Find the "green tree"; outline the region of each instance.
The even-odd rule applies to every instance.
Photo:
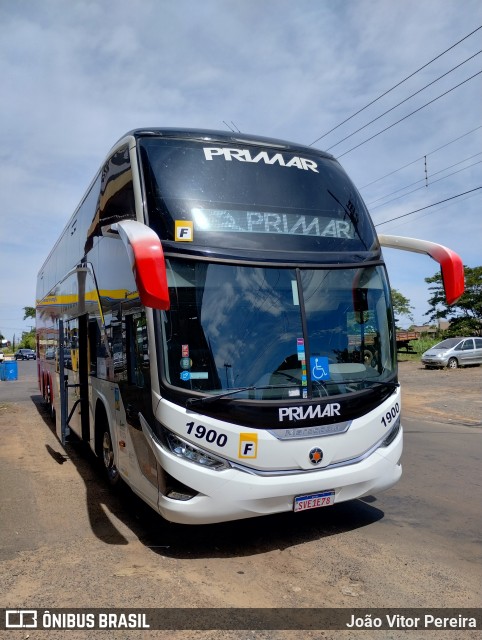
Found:
[[[395,321],[396,326],[398,327],[399,320],[399,316],[405,316],[413,322],[413,317],[412,312],[414,307],[410,305],[410,301],[403,294],[397,290],[392,288],[391,291],[392,302],[394,311]]]
[[[429,290],[433,293],[428,301],[430,308],[426,313],[430,320],[446,319],[450,322],[449,335],[482,335],[482,266],[471,268],[464,265],[465,283],[465,291],[459,300],[451,306],[446,304],[442,278],[440,272],[424,280],[430,285]]]
[[[36,349],[36,335],[35,330],[27,331],[22,332],[22,336],[20,341],[17,348],[25,348]]]
[[[24,331],[18,345],[18,348],[27,348],[36,349],[36,334],[35,329],[32,328],[29,332]],[[27,320],[29,317],[35,320],[36,314],[35,307],[26,306],[22,309],[24,309],[24,315],[23,320]]]

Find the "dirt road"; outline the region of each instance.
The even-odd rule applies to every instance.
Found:
[[[14,608],[101,607],[343,607],[478,607],[481,603],[480,538],[480,466],[482,423],[482,368],[451,371],[425,371],[416,363],[401,363],[400,374],[404,392],[403,416],[405,429],[404,477],[398,485],[382,495],[324,509],[203,527],[186,527],[167,523],[128,491],[112,494],[105,485],[91,456],[71,445],[64,451],[53,433],[36,388],[35,363],[20,362],[18,383],[0,383],[0,502],[3,514],[0,520],[1,606]],[[360,638],[360,632],[290,631],[115,631],[109,638],[175,638],[228,639]],[[12,638],[106,638],[105,631],[22,631],[2,632]],[[475,638],[477,632],[425,631],[423,638]],[[406,632],[389,631],[380,638],[402,638]]]
[[[452,370],[446,369],[428,370],[421,366],[419,362],[411,361],[399,363],[399,372],[402,388],[405,392],[403,396],[403,411],[406,416],[436,419],[453,424],[482,425],[482,367],[469,367]]]

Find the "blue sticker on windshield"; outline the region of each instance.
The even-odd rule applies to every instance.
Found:
[[[304,343],[304,339],[302,338],[297,338],[297,356],[299,361],[301,361],[305,360],[306,356]]]
[[[329,367],[329,362],[327,357],[323,356],[311,356],[310,359],[310,367],[311,375],[313,380],[327,380],[330,378]]]

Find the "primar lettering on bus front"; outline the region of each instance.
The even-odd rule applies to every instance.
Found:
[[[221,210],[193,208],[192,213],[199,228],[208,228],[212,231],[259,233],[295,235],[354,239],[355,235],[354,228],[350,221],[314,216],[269,212]]]
[[[294,167],[303,170],[319,173],[316,162],[312,160],[298,156],[293,156],[287,161],[281,153],[276,153],[270,156],[267,151],[260,151],[253,157],[248,149],[204,147],[203,149],[206,160],[213,160],[213,156],[223,156],[226,161],[230,161],[235,160],[243,162],[257,163],[262,161],[266,164],[271,165],[278,164],[285,167]]]
[[[290,421],[339,416],[341,405],[338,403],[329,403],[324,406],[320,405],[311,405],[306,407],[302,406],[289,407],[279,408],[279,422],[283,422],[285,418]]]

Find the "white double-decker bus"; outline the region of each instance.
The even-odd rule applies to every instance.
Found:
[[[441,264],[449,303],[463,293],[463,266],[459,257],[444,247],[426,242],[377,234],[360,195],[337,161],[326,153],[288,142],[233,133],[195,130],[148,129],[129,132],[113,148],[38,274],[37,327],[39,386],[55,418],[57,435],[64,441],[71,431],[88,444],[103,463],[111,484],[121,479],[168,521],[201,524],[325,506],[379,492],[395,484],[401,475],[402,433],[393,312],[381,245],[428,253]]]

